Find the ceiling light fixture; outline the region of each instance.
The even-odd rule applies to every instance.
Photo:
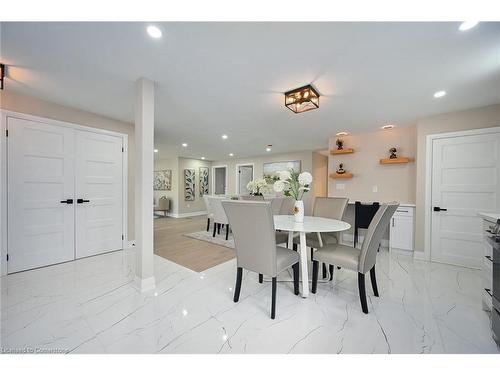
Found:
[[[461,31],[465,31],[473,28],[478,25],[479,22],[477,21],[465,21],[460,24],[459,29]]]
[[[5,66],[4,64],[0,64],[0,89],[3,90],[4,88],[5,70]]]
[[[228,139],[228,136],[225,134],[223,134],[222,137],[222,139]]]
[[[440,91],[435,92],[433,96],[435,97],[433,98],[440,98],[445,96],[446,95],[446,91],[442,90]]]
[[[381,127],[381,129],[386,130],[390,130],[395,128],[395,125],[391,124],[387,124],[389,125],[385,125]]]
[[[205,160],[205,157],[203,156],[202,155],[201,160]]]
[[[158,153],[158,149],[154,149],[154,153]]]
[[[189,145],[186,143],[182,143],[182,147],[186,147]]]
[[[267,147],[266,150],[266,152],[270,152],[272,150],[271,147]]]
[[[157,26],[151,25],[147,27],[147,32],[149,35],[150,36],[155,39],[158,39],[162,37],[162,32]]]
[[[344,131],[336,133],[336,136],[345,136],[349,135],[349,133]]]
[[[235,155],[233,153],[229,153],[229,156],[232,157]]]
[[[289,91],[285,93],[285,106],[295,113],[300,113],[319,108],[319,93],[315,89],[311,84]]]

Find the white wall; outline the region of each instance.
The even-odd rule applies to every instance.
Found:
[[[261,156],[250,158],[220,160],[211,162],[213,166],[218,166],[227,165],[228,183],[227,194],[237,194],[237,182],[236,177],[237,173],[236,164],[254,164],[254,179],[263,178],[263,164],[270,162],[290,161],[301,160],[301,170],[313,173],[313,151],[306,151],[302,152],[299,152],[279,154],[273,154],[271,153]],[[310,213],[312,208],[311,204],[314,189],[312,189],[310,193],[304,196],[304,202],[306,215]]]

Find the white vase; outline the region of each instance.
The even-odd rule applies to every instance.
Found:
[[[299,201],[295,201],[294,210],[294,214],[295,222],[302,223],[304,220],[304,204],[302,200],[297,200]]]

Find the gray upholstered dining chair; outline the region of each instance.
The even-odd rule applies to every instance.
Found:
[[[239,198],[242,200],[247,201],[264,201],[264,196],[260,195],[243,195]]]
[[[376,262],[377,252],[383,236],[386,231],[392,217],[399,205],[399,203],[394,202],[381,205],[371,222],[367,230],[361,249],[338,244],[333,244],[325,245],[314,253],[313,268],[312,293],[316,293],[318,278],[318,270],[319,262],[335,265],[354,271],[358,272],[358,286],[362,310],[366,315],[368,312],[365,284],[365,274],[370,272],[371,282],[373,290],[375,296],[379,297],[376,279],[375,266]]]
[[[290,197],[282,197],[280,209],[277,214],[282,215],[292,215],[295,202],[294,198]],[[288,244],[288,232],[277,231],[275,237],[277,245],[278,244],[284,244],[282,243]]]
[[[215,237],[216,233],[220,234],[221,226],[225,226],[226,233],[225,237],[227,241],[228,239],[230,228],[229,223],[226,215],[221,203],[223,200],[230,199],[223,197],[209,197],[208,199],[210,208],[213,215],[214,226],[213,231],[213,237]]]
[[[203,198],[207,211],[207,226],[206,231],[209,231],[210,229],[210,222],[214,215],[213,214],[210,204],[210,196],[208,195],[204,195]]]
[[[339,220],[342,220],[344,214],[348,204],[348,198],[336,197],[316,197],[314,203],[312,216],[321,217]],[[311,249],[311,260],[313,257],[313,252],[317,249],[328,244],[340,243],[341,232],[336,232],[332,233],[310,233],[306,234],[306,243]],[[333,271],[333,267],[330,263],[329,271],[330,269],[330,279],[332,279]],[[294,247],[300,243],[299,238],[294,238]],[[326,267],[324,262],[323,265],[323,277],[326,277]],[[322,244],[320,243],[319,238],[321,238]]]
[[[294,282],[294,292],[297,296],[299,292],[299,256],[297,252],[276,245],[274,223],[270,202],[240,201],[223,201],[222,205],[225,211],[232,229],[235,243],[237,262],[237,276],[234,297],[234,302],[238,302],[241,288],[243,268],[259,274],[259,283],[263,282],[263,275],[272,277],[272,291],[271,318],[275,319],[276,302],[277,275],[291,266],[293,268]]]

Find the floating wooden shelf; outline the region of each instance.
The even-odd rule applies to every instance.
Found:
[[[404,157],[397,157],[399,158],[389,159],[391,158],[384,159],[380,159],[380,164],[402,164],[412,162],[413,160],[412,158]]]
[[[354,149],[352,148],[346,148],[341,150],[333,149],[335,150],[330,150],[330,154],[332,155],[343,154],[349,154],[354,152]]]
[[[332,173],[330,174],[330,178],[335,179],[345,179],[352,178],[353,176],[353,174],[349,172],[346,172],[342,174],[336,173]]]

